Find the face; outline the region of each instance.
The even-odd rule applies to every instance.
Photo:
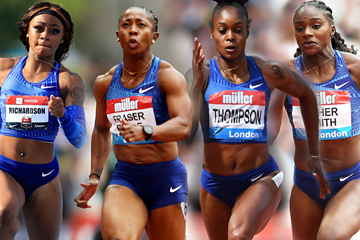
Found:
[[[147,51],[151,49],[152,40],[156,41],[159,35],[158,33],[153,32],[153,23],[148,13],[144,9],[136,8],[130,8],[123,14],[120,20],[119,25],[119,31],[117,32],[117,36],[119,39],[122,47],[125,52],[130,52],[134,54]]]
[[[29,51],[33,52],[39,56],[52,60],[54,59],[54,55],[62,40],[63,32],[63,26],[60,20],[53,16],[48,14],[43,14],[34,17],[31,21],[29,25],[28,33],[29,45]]]
[[[241,16],[235,8],[231,7],[227,7],[218,12],[214,16],[213,21],[213,25],[211,31],[211,36],[213,37],[217,51],[223,56],[229,59],[234,59],[244,53],[246,42],[247,36],[249,35],[249,31],[245,17]]]
[[[315,7],[307,6],[298,11],[293,20],[295,33],[295,37],[298,45],[302,52],[308,55],[313,55],[321,51],[326,48],[331,48],[331,37],[335,32],[335,26],[331,24],[329,19],[323,11]]]

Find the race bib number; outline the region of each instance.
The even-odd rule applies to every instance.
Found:
[[[152,104],[152,97],[148,96],[131,96],[133,97],[128,97],[110,100],[107,101],[107,107],[106,111],[108,119],[111,122],[112,126],[110,130],[112,132],[114,140],[125,143],[127,142],[118,134],[120,133],[119,128],[122,124],[122,118],[126,121],[134,123],[141,126],[146,125],[156,126],[155,117]]]
[[[210,138],[220,139],[237,140],[239,139],[246,140],[252,139],[253,140],[259,139],[263,137],[264,121],[266,101],[266,93],[262,91],[241,91],[228,90],[220,92],[211,95],[209,99],[209,108]]]
[[[18,96],[14,95],[6,97],[6,127],[10,129],[19,130],[47,130],[48,128],[49,117],[48,102],[48,96]]]
[[[328,140],[345,138],[350,137],[351,125],[351,112],[350,95],[348,91],[336,91],[330,90],[328,91],[319,91],[315,92],[315,94],[318,106],[319,122],[319,140]],[[298,99],[293,98],[293,115],[294,125],[297,133],[304,137],[306,140],[306,132],[301,113],[300,104]]]

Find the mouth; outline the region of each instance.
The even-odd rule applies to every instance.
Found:
[[[228,52],[234,52],[237,48],[234,46],[233,45],[225,47],[225,50]]]
[[[130,48],[135,48],[138,44],[137,40],[135,38],[131,38],[128,43],[129,43]]]
[[[312,41],[305,41],[307,42],[303,43],[303,46],[306,47],[310,47],[316,45],[316,42]]]

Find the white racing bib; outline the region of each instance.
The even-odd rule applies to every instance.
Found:
[[[210,138],[235,140],[239,139],[244,140],[254,140],[261,139],[263,136],[262,132],[265,126],[264,121],[266,101],[266,93],[262,91],[246,91],[226,90],[211,95],[209,99],[209,108]]]
[[[148,96],[133,96],[129,97],[114,99],[107,101],[107,107],[106,111],[108,119],[111,122],[112,126],[110,130],[113,135],[115,141],[126,143],[126,141],[118,134],[120,133],[119,128],[122,124],[121,118],[122,119],[142,126],[147,125],[156,126],[155,117],[152,104],[152,97]]]
[[[328,140],[345,138],[350,137],[350,132],[352,127],[351,122],[351,112],[350,95],[348,91],[338,91],[329,90],[325,91],[316,91],[315,94],[318,106],[319,118],[319,140]],[[303,136],[306,136],[305,128],[302,117],[301,112],[299,100],[293,97],[293,120],[297,133],[299,133]]]
[[[6,127],[10,129],[19,130],[44,130],[48,129],[49,116],[48,101],[48,96],[21,96],[13,95],[11,96],[7,96],[6,101]]]

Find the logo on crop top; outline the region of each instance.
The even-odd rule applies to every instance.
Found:
[[[262,85],[264,84],[262,82],[261,84],[255,85],[250,84],[249,87],[250,89],[254,89],[261,86]]]
[[[49,86],[41,85],[41,89],[55,88],[57,86]]]
[[[153,88],[155,87],[153,86],[150,87],[145,89],[140,88],[139,91],[140,94],[144,93],[152,89]]]
[[[340,85],[337,85],[336,82],[334,87],[336,90],[341,88],[347,84],[348,83],[349,83],[349,81],[344,83]]]

